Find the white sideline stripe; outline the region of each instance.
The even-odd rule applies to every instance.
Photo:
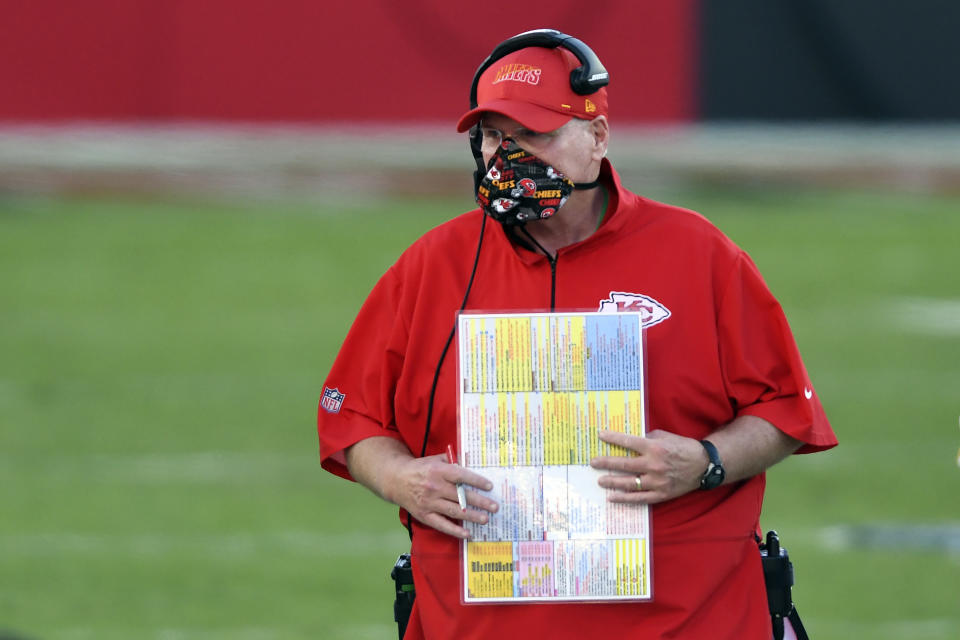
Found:
[[[780,531],[783,545],[788,549],[797,544],[822,550],[827,553],[844,553],[853,549],[895,553],[920,551],[938,554],[944,561],[960,566],[960,521],[932,523],[867,522],[852,524],[846,523],[815,527],[788,522],[775,523],[766,521],[761,516],[761,525]]]
[[[242,557],[263,553],[287,552],[325,556],[337,555],[358,556],[388,548],[401,547],[408,542],[406,533],[400,528],[387,531],[359,531],[334,534],[302,530],[286,530],[267,532],[237,532],[218,534],[175,534],[171,533],[99,534],[72,532],[47,532],[0,535],[0,548],[6,554],[26,556],[65,554],[118,555],[145,557],[190,553],[228,557]],[[830,551],[841,552],[851,549],[923,550],[956,556],[960,555],[960,522],[936,524],[867,523],[834,525],[815,528],[789,527],[789,541],[801,540]]]
[[[824,527],[819,530],[818,540],[825,548],[836,551],[845,551],[851,549],[921,550],[960,556],[960,523],[956,522],[951,523],[929,524],[879,523],[866,523],[839,525]]]
[[[801,612],[801,618],[809,631],[817,636],[816,629],[826,629],[838,635],[835,637],[854,638],[868,638],[872,640],[938,640],[956,637],[957,621],[944,618],[885,620],[867,620],[861,621],[845,619],[844,620],[821,618]]]
[[[54,636],[68,640],[97,640],[106,634],[110,637],[128,637],[153,638],[157,640],[214,640],[235,638],[239,640],[278,640],[283,637],[283,631],[262,627],[237,627],[216,630],[193,628],[161,628],[145,635],[146,629],[142,628],[80,628],[75,627],[57,629]]]
[[[280,637],[277,630],[259,627],[241,627],[227,630],[212,630],[181,628],[167,628],[158,630],[155,636],[156,640],[178,640],[199,639],[210,640],[220,638],[236,637],[241,640],[272,640]]]
[[[62,532],[0,535],[0,548],[5,556],[98,555],[152,557],[189,553],[231,558],[251,556],[265,553],[288,552],[321,556],[360,556],[386,549],[400,548],[409,543],[406,533],[402,530],[387,532],[350,532],[339,534],[331,534],[294,530],[263,533],[195,534],[197,535],[158,533],[132,534],[97,534]]]
[[[120,481],[153,484],[172,484],[262,482],[265,477],[315,475],[325,477],[316,454],[308,451],[301,454],[285,453],[254,453],[223,451],[132,454],[82,454],[78,455],[58,454],[30,460],[30,467],[33,472],[41,471],[45,478],[67,478],[72,482],[79,478],[85,481]],[[11,471],[24,461],[10,456],[0,455],[0,469]]]
[[[141,627],[133,628],[76,627],[56,629],[53,636],[67,640],[100,640],[106,635],[110,637],[149,638],[156,640],[284,640],[289,637],[290,630],[286,628],[277,629],[265,627],[248,626],[216,629],[180,627],[172,628],[163,628],[154,630]],[[339,633],[334,637],[355,640],[379,640],[396,636],[396,624],[377,624],[338,625]]]
[[[928,456],[928,451],[931,446],[929,441],[916,441],[908,443],[898,440],[877,440],[866,442],[858,442],[854,448],[841,446],[824,453],[816,455],[800,455],[789,458],[772,471],[772,482],[777,482],[776,478],[781,469],[788,469],[792,472],[808,474],[829,474],[841,469],[861,468],[865,457],[876,459],[894,459],[903,455],[906,448],[911,454],[927,456],[937,464],[947,461],[952,465],[957,453],[957,445],[951,441],[946,447],[942,447],[942,455]],[[956,418],[952,416],[945,421],[952,430],[951,435],[956,432]]]
[[[913,332],[941,336],[949,336],[960,335],[960,300],[940,299],[921,297],[909,297],[907,298],[895,298],[888,309],[892,309],[892,320],[900,328]]]
[[[865,638],[885,640],[938,640],[951,637],[956,628],[956,621],[943,618],[890,620],[886,621],[864,621],[829,619],[803,614],[807,627],[813,629],[826,629],[850,638]],[[100,627],[95,629],[87,628],[64,628],[56,630],[56,637],[68,640],[98,640],[106,633],[114,636],[129,631],[128,637],[147,637],[157,640],[276,640],[284,639],[287,630],[262,627],[235,627],[217,630],[197,628],[160,628],[150,635],[144,636],[145,628],[130,629],[124,628],[113,629]],[[393,624],[341,625],[340,629],[346,634],[337,637],[348,637],[352,640],[373,640],[391,637],[391,633],[395,636],[396,628]]]

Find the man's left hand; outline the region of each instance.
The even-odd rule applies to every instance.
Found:
[[[662,430],[652,430],[644,437],[609,431],[600,431],[598,435],[601,441],[631,449],[637,455],[625,456],[601,456],[591,459],[591,466],[597,469],[613,471],[618,473],[601,476],[598,480],[599,486],[614,490],[608,498],[614,502],[641,503],[653,504],[675,498],[699,488],[701,478],[709,463],[709,459],[702,445],[695,439],[681,436]]]

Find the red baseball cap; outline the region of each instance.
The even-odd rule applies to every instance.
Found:
[[[605,87],[594,93],[586,96],[576,94],[570,86],[570,72],[581,64],[575,56],[564,48],[529,47],[514,52],[496,61],[480,75],[477,90],[477,107],[465,113],[457,123],[457,130],[462,133],[478,122],[486,112],[494,112],[515,120],[528,129],[539,132],[554,131],[574,117],[590,120],[598,116],[607,114],[607,93]]]

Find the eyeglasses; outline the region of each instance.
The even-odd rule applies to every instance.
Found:
[[[509,135],[500,130],[481,125],[481,148],[483,152],[493,154],[505,139],[510,139],[526,151],[534,155],[542,151],[559,135],[559,129],[548,132],[537,132],[522,128],[518,128]]]

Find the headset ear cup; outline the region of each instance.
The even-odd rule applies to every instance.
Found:
[[[578,39],[568,36],[559,46],[571,51],[582,64],[570,72],[570,82],[572,90],[579,95],[589,95],[598,91],[603,87],[609,84],[609,74],[595,53],[584,43]]]

